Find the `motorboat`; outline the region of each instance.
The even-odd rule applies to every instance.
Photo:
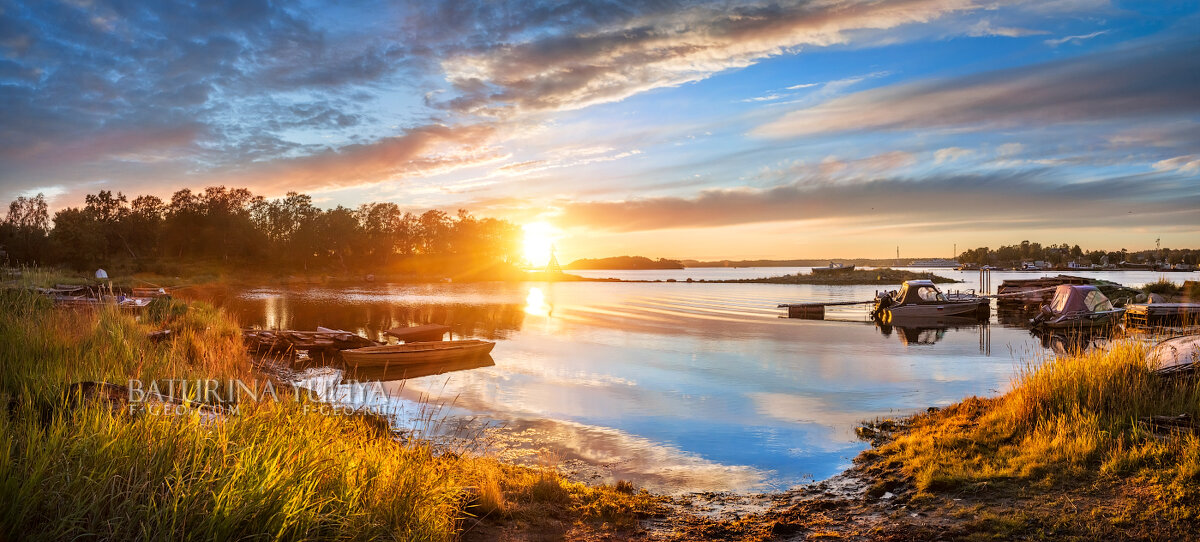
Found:
[[[957,316],[972,316],[980,318],[990,315],[990,299],[970,292],[943,293],[930,279],[904,281],[900,290],[877,293],[872,316],[887,321],[911,318],[923,318]]]
[[[824,274],[844,272],[848,272],[852,271],[856,268],[853,264],[847,265],[835,262],[831,262],[828,267],[816,267],[812,268],[812,274]]]
[[[1042,306],[1039,312],[1030,322],[1031,326],[1055,329],[1060,328],[1074,328],[1108,326],[1118,323],[1125,312],[1125,308],[1114,308],[1111,302],[1095,285],[1072,285],[1064,284],[1057,287],[1050,303]]]

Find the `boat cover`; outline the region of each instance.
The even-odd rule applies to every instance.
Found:
[[[1061,314],[1081,312],[1097,312],[1113,310],[1113,306],[1109,299],[1095,286],[1087,285],[1058,285],[1049,307],[1054,314]]]
[[[896,305],[915,304],[944,303],[946,300],[944,296],[930,280],[911,280],[903,283],[900,291],[896,296]]]

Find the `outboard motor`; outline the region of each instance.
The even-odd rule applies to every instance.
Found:
[[[893,291],[885,291],[883,292],[877,292],[874,307],[871,313],[872,318],[879,318],[888,308],[894,304]]]
[[[1037,315],[1034,316],[1030,321],[1030,325],[1034,327],[1039,327],[1043,324],[1049,321],[1055,317],[1054,313],[1048,305],[1042,305]]]

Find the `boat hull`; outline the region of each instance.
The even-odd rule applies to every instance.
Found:
[[[985,300],[966,302],[952,302],[932,304],[915,304],[895,306],[885,309],[885,314],[890,320],[911,319],[925,319],[943,317],[982,317],[988,314],[989,302]]]
[[[464,360],[488,355],[495,346],[493,342],[478,340],[464,340],[462,341],[445,341],[382,346],[344,350],[340,353],[347,364],[356,367],[432,363]]]
[[[1051,329],[1070,329],[1085,328],[1106,327],[1115,325],[1119,323],[1124,313],[1124,309],[1082,315],[1062,316],[1041,322],[1033,321],[1032,325]]]

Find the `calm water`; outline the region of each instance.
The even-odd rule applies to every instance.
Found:
[[[876,286],[834,287],[794,285],[651,283],[484,284],[366,285],[349,287],[263,288],[231,293],[217,300],[250,327],[309,329],[321,326],[353,330],[375,338],[392,326],[431,323],[452,324],[454,337],[497,340],[490,365],[406,380],[387,374],[363,377],[384,380],[400,425],[421,414],[423,401],[445,405],[441,412],[455,419],[476,417],[492,424],[502,452],[516,461],[553,461],[598,482],[626,479],[659,491],[781,489],[841,472],[865,445],[853,437],[858,421],[947,404],[969,395],[992,395],[1005,390],[1018,365],[1044,354],[1041,341],[1019,326],[1020,318],[909,328],[881,328],[866,321],[866,309],[850,308],[829,315],[839,322],[779,319],[778,302],[871,299]],[[760,277],[756,270],[691,270],[659,272],[654,278],[709,278],[731,271]],[[1101,273],[1097,276],[1131,285],[1158,279],[1159,273]],[[336,379],[341,372],[326,370],[312,381]],[[974,279],[978,273],[939,271]],[[770,268],[760,274],[778,274],[782,269]],[[1170,274],[1176,282],[1191,274]]]

